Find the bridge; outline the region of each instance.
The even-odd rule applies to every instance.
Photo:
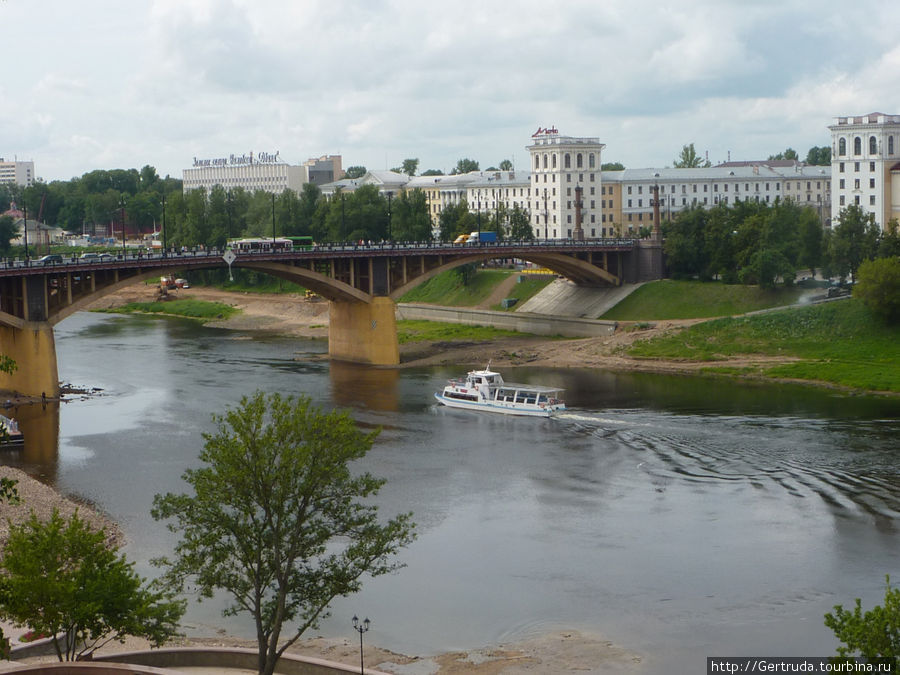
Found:
[[[580,285],[617,285],[662,277],[662,252],[660,240],[602,239],[582,241],[500,242],[465,245],[433,243],[409,244],[327,244],[292,252],[260,252],[236,254],[231,266],[255,270],[299,284],[329,300],[329,356],[334,359],[384,366],[400,364],[394,303],[412,288],[448,269],[492,259],[521,259],[544,266]],[[0,373],[0,389],[28,395],[58,396],[59,388],[53,328],[55,324],[99,299],[128,286],[178,272],[227,266],[222,250],[201,250],[172,254],[124,254],[93,261],[64,257],[62,262],[40,264],[37,260],[0,262],[0,352],[14,359],[19,366],[13,374]]]

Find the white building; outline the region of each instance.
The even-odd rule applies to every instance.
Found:
[[[835,220],[843,208],[852,205],[858,205],[866,212],[873,214],[882,230],[891,219],[900,219],[900,115],[888,115],[881,113],[871,113],[857,117],[836,117],[830,128],[832,139],[832,173],[835,183],[831,199],[831,209]]]
[[[532,145],[528,146],[531,170],[531,190],[529,206],[532,224],[536,238],[564,239],[572,237],[575,221],[575,188],[579,186],[583,189],[582,221],[585,235],[591,238],[591,229],[596,232],[601,222],[601,153],[605,145],[596,138],[562,136],[555,128],[540,128],[532,136]]]
[[[34,164],[32,161],[7,161],[0,157],[0,184],[11,184],[26,187],[33,185],[35,179]]]
[[[251,153],[215,158],[194,158],[193,167],[183,170],[183,189],[184,193],[203,187],[208,191],[218,184],[228,191],[239,187],[250,192],[260,190],[279,194],[287,188],[299,193],[305,183],[327,184],[343,176],[340,156],[327,156],[311,159],[301,165],[290,165],[280,159],[280,153]]]

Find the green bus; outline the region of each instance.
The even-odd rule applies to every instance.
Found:
[[[315,244],[312,236],[287,236],[289,237],[282,237],[292,242],[293,250],[297,251],[300,250],[312,250]]]

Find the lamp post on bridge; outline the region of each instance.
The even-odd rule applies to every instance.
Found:
[[[24,234],[24,246],[25,250],[24,255],[26,265],[28,261],[28,248],[27,229],[28,225],[27,218],[27,205],[23,201],[23,206],[24,228],[23,230]]]
[[[162,198],[163,213],[162,224],[162,235],[163,253],[163,257],[167,257],[166,225],[166,197],[164,192]]]
[[[120,207],[121,219],[122,233],[123,261],[127,258],[126,244],[125,223],[125,207],[126,203],[124,195],[120,199]]]

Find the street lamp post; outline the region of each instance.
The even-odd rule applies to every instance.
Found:
[[[353,615],[352,622],[353,628],[360,634],[360,674],[364,675],[363,644],[363,634],[369,630],[370,621],[367,617],[360,623],[357,616]]]
[[[388,241],[392,243],[392,198],[393,194],[391,190],[387,192],[388,204]]]
[[[122,232],[123,256],[124,261],[127,257],[126,245],[125,222],[125,200],[124,195],[120,201],[121,216]]]
[[[274,249],[276,237],[275,209],[275,194],[273,191],[272,196],[272,217],[273,239],[273,249]]]
[[[166,197],[163,193],[162,198],[163,213],[162,224],[162,231],[163,257],[167,257],[166,224]]]
[[[544,235],[545,242],[548,238],[548,219],[549,215],[548,210],[548,197],[546,188],[544,188],[543,200],[544,202],[545,230],[545,237]]]
[[[28,262],[28,248],[27,229],[28,225],[27,220],[27,205],[23,203],[24,229],[23,228],[24,236],[24,247],[25,251],[24,254],[24,258],[27,265]]]

